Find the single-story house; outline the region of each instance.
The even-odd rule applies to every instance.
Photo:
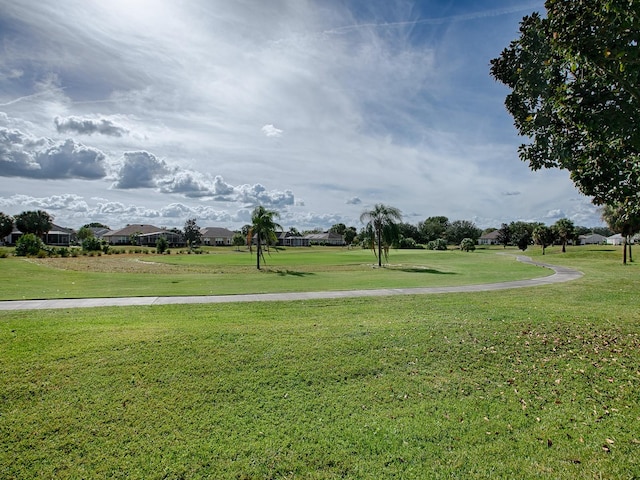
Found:
[[[624,241],[624,237],[620,234],[615,234],[606,238],[606,243],[610,245],[622,245]]]
[[[294,235],[289,232],[278,232],[278,245],[288,247],[309,246],[309,239],[305,237],[298,235]]]
[[[64,228],[54,224],[52,224],[52,228],[41,238],[46,245],[55,246],[70,246],[76,239],[76,232],[72,229]],[[4,242],[9,245],[15,245],[17,241],[24,233],[20,231],[14,226],[12,233],[4,239]]]
[[[134,225],[128,225],[121,229],[104,234],[102,238],[112,245],[131,245],[133,240],[136,245],[147,246],[155,246],[157,241],[161,237],[166,238],[170,246],[180,246],[184,245],[184,240],[183,236],[177,233],[156,227],[156,226],[144,224],[136,224]]]
[[[494,231],[484,234],[483,235],[479,237],[478,242],[479,245],[496,245],[500,244],[499,239],[499,230],[494,230]]]
[[[625,239],[624,238],[621,234],[616,234],[606,238],[606,243],[610,245],[621,245],[623,244]],[[632,237],[629,240],[631,244],[634,244],[638,239],[638,235],[636,235]]]
[[[303,237],[309,241],[309,245],[324,245],[343,246],[347,245],[344,239],[344,236],[333,232],[325,232],[321,233],[309,234]]]
[[[205,227],[200,230],[202,237],[202,245],[228,246],[232,245],[232,241],[234,234],[236,233],[232,231],[225,228],[217,227]]]
[[[578,245],[599,245],[607,243],[607,237],[600,234],[594,233],[586,235],[580,235],[578,238]]]

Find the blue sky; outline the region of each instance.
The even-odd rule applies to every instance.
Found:
[[[196,218],[199,225],[238,228],[249,221],[251,209],[258,204],[279,211],[281,225],[300,229],[327,228],[339,222],[358,227],[361,212],[379,202],[400,208],[406,222],[415,224],[430,216],[445,215],[451,220],[471,220],[484,229],[515,220],[554,222],[564,216],[583,226],[601,225],[598,209],[575,189],[566,171],[552,170],[533,172],[516,155],[520,139],[502,103],[508,91],[489,76],[489,62],[516,37],[522,16],[544,9],[542,0],[425,1],[275,0],[271,1],[165,0],[20,0],[0,0],[0,211],[13,214],[29,209],[46,209],[59,225],[77,227],[94,220],[116,228],[134,222],[181,228],[187,218]]]

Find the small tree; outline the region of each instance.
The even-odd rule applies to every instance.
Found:
[[[509,229],[511,237],[511,242],[516,245],[517,245],[520,250],[525,251],[531,243],[532,239],[532,232],[536,225],[529,223],[521,221],[516,221],[518,222],[513,222],[509,225]]]
[[[164,236],[160,236],[157,241],[156,244],[156,251],[159,255],[164,253],[168,250],[169,246],[167,239]]]
[[[245,236],[241,233],[235,233],[233,237],[232,238],[232,243],[236,248],[238,252],[240,248],[241,247],[246,245],[246,240]]]
[[[357,235],[357,231],[355,227],[351,226],[345,230],[344,237],[345,242],[347,245],[351,245],[354,241]]]
[[[510,228],[508,224],[504,223],[502,223],[501,227],[498,231],[497,241],[505,248],[511,241],[511,237]]]
[[[140,244],[140,240],[141,232],[135,232],[129,235],[129,241],[130,245],[138,245]]]
[[[431,250],[446,251],[447,249],[447,243],[445,239],[440,238],[438,239],[429,241],[427,244],[427,249]]]
[[[366,224],[365,230],[370,230],[373,234],[377,244],[377,252],[374,244],[371,246],[378,259],[378,266],[382,268],[382,256],[384,251],[385,260],[388,260],[389,246],[398,238],[398,232],[397,223],[402,221],[402,214],[400,210],[396,208],[382,204],[376,204],[372,210],[365,211],[361,214],[360,221]]]
[[[570,220],[566,218],[562,218],[557,221],[554,225],[554,229],[556,233],[562,244],[562,252],[565,253],[566,251],[566,243],[574,237],[575,228],[574,223]]]
[[[82,242],[82,249],[85,251],[101,251],[102,249],[102,242],[97,238],[93,236],[89,236],[91,237],[85,238]]]
[[[538,225],[534,230],[532,235],[534,242],[542,247],[542,254],[545,255],[545,251],[546,247],[552,244],[555,238],[556,234],[553,229],[547,226],[543,225]]]
[[[265,260],[264,255],[264,250],[269,251],[269,246],[277,241],[276,230],[282,230],[282,227],[274,220],[280,216],[278,212],[266,209],[262,206],[257,206],[252,213],[252,225],[248,237],[252,239],[255,235],[257,248],[257,256],[256,265],[258,270],[260,270],[260,260]]]
[[[198,247],[202,241],[202,234],[200,228],[197,224],[195,218],[186,220],[184,228],[184,236],[187,243],[187,246],[191,249]]]
[[[630,237],[640,231],[640,215],[628,211],[623,204],[604,205],[602,212],[602,217],[609,226],[611,230],[622,235],[623,239],[623,264],[627,264],[627,245],[629,250],[629,261],[633,261],[632,257]]]
[[[476,249],[475,242],[472,238],[464,238],[461,242],[460,244],[460,248],[462,251],[471,252],[475,250]]]
[[[16,256],[36,256],[43,249],[44,245],[41,239],[33,233],[26,233],[19,238],[16,243],[15,252]]]
[[[13,217],[0,212],[0,241],[11,234],[13,230]]]
[[[89,227],[83,226],[78,230],[77,234],[77,238],[82,241],[94,237],[94,233],[93,232]]]

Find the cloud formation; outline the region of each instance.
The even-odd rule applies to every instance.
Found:
[[[55,127],[58,133],[76,133],[86,135],[98,134],[116,137],[121,137],[129,133],[128,129],[106,118],[95,119],[72,116],[64,118],[56,116],[54,120]]]
[[[117,178],[113,185],[114,188],[123,189],[156,188],[158,185],[158,180],[173,173],[164,161],[159,159],[151,153],[144,151],[137,151],[133,152],[125,152],[123,156],[124,160],[123,164],[116,175]]]
[[[231,224],[247,222],[253,205],[261,204],[281,211],[283,222],[298,227],[330,227],[334,219],[355,227],[364,204],[386,203],[415,214],[415,222],[432,215],[481,219],[482,228],[517,219],[545,220],[548,211],[557,210],[599,223],[599,217],[576,201],[576,191],[567,175],[530,171],[517,157],[519,139],[503,106],[505,90],[488,76],[488,63],[515,37],[522,15],[544,8],[544,0],[495,0],[490,6],[471,2],[316,2],[312,1],[230,2],[223,0],[193,0],[183,3],[165,0],[150,2],[65,0],[65,9],[52,2],[23,0],[3,3],[0,14],[0,40],[5,47],[0,64],[0,177],[13,179],[0,183],[0,199],[37,190],[44,199],[71,193],[84,198],[101,196],[84,214],[69,202],[69,220],[83,224],[95,218],[108,224],[152,218],[167,225],[182,225],[182,213]]]
[[[270,124],[266,124],[261,129],[265,136],[270,137],[281,137],[283,133],[283,130],[276,128],[274,125]]]
[[[106,174],[106,156],[100,150],[82,145],[71,139],[57,142],[46,138],[37,138],[31,137],[15,129],[0,128],[0,176],[11,177],[21,177],[39,179],[76,179],[94,180],[103,178]]]

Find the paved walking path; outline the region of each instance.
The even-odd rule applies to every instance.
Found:
[[[179,304],[219,303],[327,299],[405,295],[492,291],[539,286],[571,281],[580,278],[583,274],[576,270],[570,268],[532,261],[528,256],[517,256],[518,261],[550,269],[554,271],[552,275],[533,279],[484,284],[441,287],[427,287],[337,291],[303,292],[231,295],[160,297],[133,297],[29,300],[0,301],[0,310],[27,310],[80,308],[114,306],[141,306]]]

